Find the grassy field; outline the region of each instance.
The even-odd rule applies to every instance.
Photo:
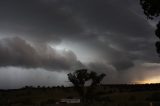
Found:
[[[87,104],[87,106],[91,105],[92,106],[151,106],[151,102],[153,106],[160,106],[160,85],[158,84],[149,84],[147,85],[102,85],[96,88],[93,98],[95,100]],[[11,90],[0,90],[0,106],[49,106],[49,104],[54,104],[62,98],[75,97],[79,98],[79,96],[75,90],[71,87],[53,87],[49,88],[41,87],[36,88],[32,87],[24,87],[26,88]],[[82,104],[75,104],[78,106],[82,106]],[[64,106],[64,104],[59,104],[59,106]],[[75,105],[73,104],[69,104],[69,106]]]

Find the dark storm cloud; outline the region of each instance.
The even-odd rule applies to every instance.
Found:
[[[148,22],[143,14],[143,10],[141,8],[138,0],[131,1],[131,0],[61,0],[0,0],[0,37],[5,37],[7,38],[0,41],[0,66],[9,66],[33,68],[44,68],[48,70],[52,69],[63,70],[70,70],[74,67],[78,66],[82,67],[84,63],[89,68],[94,70],[98,72],[105,72],[114,76],[118,75],[119,73],[122,78],[121,74],[128,74],[128,70],[134,69],[138,69],[137,64],[150,63],[155,63],[159,61],[158,55],[156,53],[155,45],[156,37],[154,34],[155,27],[154,22]],[[55,49],[48,46],[50,42],[51,43],[59,45],[67,40],[72,45],[79,45],[80,48],[73,47],[70,51],[59,52]],[[88,64],[78,61],[77,57],[84,57],[79,55],[86,55],[92,56],[97,59],[89,60]],[[75,48],[79,50],[75,54],[74,50]],[[112,81],[116,79],[108,77],[113,80]],[[17,36],[15,38],[12,36]],[[130,75],[130,76],[132,80],[132,76]]]
[[[99,53],[103,58],[105,57],[107,61],[119,70],[125,70],[130,68],[134,66],[136,60],[137,61],[138,60],[148,62],[158,62],[158,60],[155,49],[154,45],[155,41],[154,34],[154,29],[145,18],[142,11],[138,1],[130,1],[126,0],[123,2],[118,0],[110,1],[103,0],[99,1],[95,0],[89,1],[91,0],[83,0],[79,1],[71,0],[68,4],[66,3],[73,13],[79,17],[83,23],[86,29],[84,33],[80,34],[80,36],[76,36],[76,38],[73,36],[71,39],[77,40],[84,43],[91,48],[95,49],[95,51]],[[98,38],[103,37],[100,39]]]
[[[92,29],[100,31],[107,31],[107,30],[118,33],[123,34],[123,36],[127,37],[129,33],[130,36],[138,37],[142,37],[145,33],[146,34],[148,35],[152,33],[148,30],[145,29],[151,29],[148,25],[147,21],[145,20],[134,12],[132,10],[133,7],[129,6],[132,5],[131,2],[134,5],[136,4],[137,9],[141,7],[137,5],[138,4],[137,2],[133,2],[128,1],[128,0],[123,1],[123,2],[118,0],[112,1],[101,0],[99,1],[95,0],[89,1],[91,0],[80,0],[82,1],[70,0],[72,1],[68,4],[71,9],[77,14],[89,29]]]
[[[78,23],[72,14],[66,11],[59,2],[55,2],[51,4],[53,5],[47,4],[39,0],[24,0],[26,1],[18,0],[3,0],[1,1],[0,2],[0,18],[1,16],[0,23],[1,21],[0,29],[1,33],[5,33],[20,35],[24,35],[28,37],[32,37],[32,39],[47,41],[52,39],[56,41],[57,35],[61,35],[65,34],[66,35],[71,34],[76,34],[82,32],[83,29],[82,28]]]
[[[0,19],[1,25],[1,32],[6,32],[4,31],[18,33],[22,35],[32,36],[36,38],[41,39],[40,38],[49,40],[53,38],[53,40],[59,36],[64,37],[69,36],[75,38],[79,35],[78,39],[82,37],[79,36],[88,36],[86,35],[82,35],[85,31],[89,30],[93,31],[96,30],[105,32],[107,30],[118,33],[123,33],[123,36],[128,36],[128,34],[135,37],[142,36],[145,34],[149,35],[150,31],[145,29],[150,29],[147,25],[143,18],[140,18],[130,10],[130,2],[126,0],[122,4],[119,0],[113,1],[109,1],[103,0],[99,1],[95,0],[68,0],[70,1],[62,0],[53,0],[49,1],[41,0],[27,0],[23,1],[19,0],[2,0],[0,3],[0,9],[1,15],[0,13],[1,21]]]
[[[143,17],[142,13],[138,12],[137,7],[140,11],[140,5],[138,5],[138,1],[132,1],[124,0],[126,1],[112,0],[108,1],[104,0],[68,0],[70,1],[64,0],[28,0],[23,1],[19,0],[7,0],[3,1],[0,1],[0,13],[1,20],[0,18],[1,25],[0,26],[1,33],[4,33],[4,35],[11,35],[22,36],[29,39],[38,41],[42,43],[47,41],[48,42],[60,43],[64,39],[68,39],[72,42],[81,42],[86,44],[89,48],[93,48],[97,53],[101,53],[106,59],[108,61],[119,70],[124,70],[134,66],[134,62],[133,61],[138,59],[148,61],[155,61],[157,58],[148,56],[149,55],[155,55],[153,37],[150,36],[154,34],[153,29],[149,24]],[[97,40],[102,36],[103,42]],[[121,58],[118,61],[117,58]],[[120,49],[122,50],[117,50],[117,48]],[[152,50],[153,52],[149,52]]]
[[[62,53],[61,54],[53,48],[52,48],[49,46],[45,45],[35,46],[30,44],[26,41],[18,37],[14,38],[2,39],[0,41],[0,65],[1,67],[8,66],[13,66],[31,68],[44,68],[48,70],[71,70],[73,66],[74,67],[77,66],[82,66],[81,62],[77,60],[76,55],[71,51],[62,51]]]

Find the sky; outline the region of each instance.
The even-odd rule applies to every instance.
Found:
[[[71,86],[67,78],[67,74],[81,68],[86,68],[94,71],[98,73],[105,73],[106,77],[104,78],[103,83],[108,84],[145,83],[155,83],[160,82],[160,59],[156,52],[155,43],[158,39],[154,33],[157,21],[155,20],[147,20],[139,3],[139,0],[1,0],[0,3],[0,89],[7,89],[20,88],[27,85],[30,86],[55,86],[60,85]]]

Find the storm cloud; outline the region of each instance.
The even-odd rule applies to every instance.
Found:
[[[68,72],[85,67],[100,73],[103,72],[108,75],[104,81],[104,83],[127,83],[148,78],[149,74],[145,75],[146,67],[150,67],[146,70],[157,70],[153,73],[158,73],[159,66],[151,67],[154,64],[159,65],[159,59],[156,52],[155,43],[157,39],[154,34],[156,23],[155,21],[148,21],[144,15],[139,3],[139,0],[122,0],[124,1],[116,0],[22,0],[1,0],[0,3],[0,67],[0,71],[5,68],[10,70],[14,69],[14,71],[22,69],[26,71],[35,69],[35,72],[40,69],[46,73],[55,72]],[[135,77],[135,73],[141,73],[141,77]],[[42,80],[36,80],[38,84]],[[6,77],[9,72],[7,71]],[[22,72],[18,71],[16,72],[20,73]]]
[[[66,51],[64,50],[60,53],[53,48],[52,48],[48,45],[44,45],[36,46],[32,44],[30,44],[26,41],[20,38],[16,37],[15,38],[11,38],[1,39],[0,44],[0,65],[1,67],[8,66],[13,66],[29,68],[45,68],[49,70],[55,69],[53,70],[70,70],[73,68],[71,67],[79,66],[83,66],[81,62],[77,60],[76,55],[71,51]]]

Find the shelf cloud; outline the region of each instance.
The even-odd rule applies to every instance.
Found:
[[[121,83],[134,82],[136,78],[135,73],[140,73],[149,78],[149,74],[146,75],[144,70],[152,64],[159,64],[159,59],[155,47],[155,43],[157,39],[154,33],[156,25],[154,21],[148,21],[144,15],[138,0],[133,1],[127,0],[122,1],[116,0],[22,0],[1,0],[0,5],[0,71],[8,69],[8,70],[12,70],[14,66],[14,71],[22,69],[26,71],[29,70],[34,70],[40,69],[45,72],[44,76],[51,72],[62,72],[64,74],[80,68],[88,68],[97,72],[103,72],[109,74],[104,81],[106,83]],[[151,70],[157,70],[157,66],[149,68]],[[61,50],[59,50],[55,47],[62,45]],[[7,71],[4,75],[8,76],[10,71]],[[40,80],[35,80],[39,83],[43,81]],[[6,83],[3,80],[1,83]],[[22,72],[18,71],[16,72],[20,73]],[[158,72],[154,71],[152,72],[156,73]],[[46,84],[47,86],[47,79]]]

